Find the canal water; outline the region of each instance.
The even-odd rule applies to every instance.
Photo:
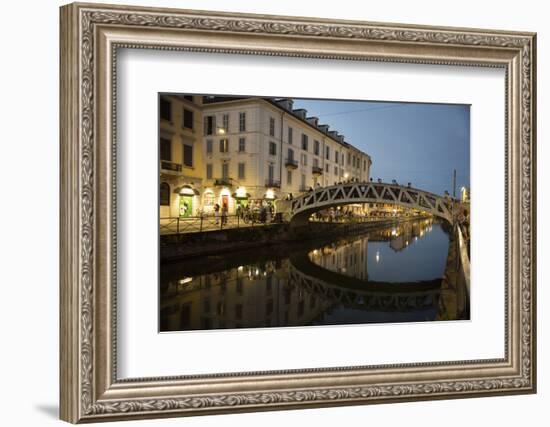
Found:
[[[429,321],[466,319],[470,316],[467,310],[457,308],[457,292],[443,280],[449,247],[449,235],[441,224],[429,218],[399,223],[363,233],[335,238],[267,247],[227,253],[162,266],[160,281],[160,332],[174,331],[245,328]]]

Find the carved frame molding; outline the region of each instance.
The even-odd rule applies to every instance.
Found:
[[[61,7],[61,228],[61,419],[72,422],[159,417],[378,402],[450,398],[510,393],[533,393],[536,387],[535,294],[536,200],[535,163],[535,34],[467,29],[443,28],[303,18],[85,4],[73,4]],[[505,67],[507,75],[506,166],[506,338],[504,359],[356,367],[163,378],[148,378],[122,381],[116,379],[116,187],[114,177],[116,166],[115,138],[116,132],[116,51],[120,47],[339,59],[495,67]],[[299,387],[285,385],[291,378]]]

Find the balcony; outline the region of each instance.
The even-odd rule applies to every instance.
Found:
[[[299,190],[301,192],[308,192],[312,190],[312,186],[300,185]]]
[[[323,168],[318,166],[312,166],[312,174],[316,176],[319,176],[323,174]]]
[[[297,169],[298,167],[298,161],[291,158],[287,158],[285,161],[285,165],[287,169]]]
[[[182,171],[182,164],[181,164],[166,160],[161,160],[160,163],[161,171],[173,174],[180,174]]]
[[[281,186],[281,184],[279,180],[267,179],[265,183],[265,187],[270,188],[280,188]]]
[[[214,186],[220,186],[231,187],[235,185],[235,181],[231,178],[225,177],[221,177],[223,178],[218,178],[214,179]]]

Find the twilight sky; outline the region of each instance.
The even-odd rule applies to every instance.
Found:
[[[389,182],[393,179],[402,184],[409,182],[415,187],[442,195],[446,189],[452,196],[452,183],[453,169],[457,170],[457,198],[462,186],[470,187],[470,109],[468,105],[429,104],[353,101],[333,101],[294,99],[294,108],[304,108],[308,110],[308,117],[317,116],[320,124],[328,124],[332,130],[336,130],[345,136],[346,141],[369,154],[372,159],[371,176],[375,180],[380,177],[384,182]]]

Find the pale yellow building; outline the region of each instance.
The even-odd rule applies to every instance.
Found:
[[[160,219],[179,218],[213,213],[215,205],[226,206],[229,214],[235,213],[238,205],[252,207],[268,204],[275,200],[297,195],[317,186],[327,186],[350,180],[369,181],[371,161],[370,156],[345,141],[344,136],[320,123],[317,117],[310,117],[305,109],[293,109],[293,100],[253,97],[217,97],[197,95],[163,95],[159,97],[160,207]]]
[[[159,190],[160,218],[196,216],[200,211],[202,202],[201,197],[201,192],[204,175],[204,168],[202,146],[202,114],[201,110],[202,96],[163,95],[159,96],[159,167],[160,177]]]

